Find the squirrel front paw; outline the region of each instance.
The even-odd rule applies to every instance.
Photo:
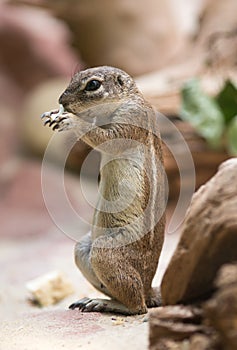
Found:
[[[44,120],[44,126],[49,125],[47,126],[52,127],[52,130],[55,131],[55,130],[59,131],[63,131],[71,129],[72,127],[71,113],[69,113],[66,111],[65,111],[63,106],[61,105],[60,104],[60,109],[46,112],[41,115],[41,119]]]

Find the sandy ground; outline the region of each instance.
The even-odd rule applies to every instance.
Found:
[[[67,306],[74,301],[85,296],[94,297],[102,297],[84,278],[75,266],[73,258],[74,241],[63,234],[52,222],[50,226],[44,232],[25,236],[24,235],[13,237],[5,235],[1,238],[0,253],[0,264],[1,268],[0,285],[0,349],[4,350],[73,349],[138,349],[148,349],[148,326],[147,317],[141,316],[122,317],[117,315],[96,313],[83,313],[77,310],[69,310]],[[29,295],[24,284],[31,279],[56,269],[66,273],[75,287],[75,293],[58,304],[50,307],[40,308],[29,302]],[[167,234],[159,268],[153,283],[158,286],[162,275],[176,245],[178,238],[178,234]],[[93,186],[89,186],[93,192]]]

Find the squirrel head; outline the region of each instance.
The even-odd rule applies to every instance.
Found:
[[[132,98],[136,95],[141,95],[133,79],[125,72],[117,68],[105,66],[88,69],[77,73],[74,75],[69,85],[60,97],[58,102],[63,106],[65,110],[76,115],[94,106],[123,102]]]

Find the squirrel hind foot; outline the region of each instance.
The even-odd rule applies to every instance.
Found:
[[[82,298],[69,306],[69,308],[73,310],[77,308],[81,311],[84,312],[97,312],[116,313],[126,315],[143,314],[147,312],[147,309],[138,310],[134,311],[129,310],[128,308],[116,300],[98,299]]]

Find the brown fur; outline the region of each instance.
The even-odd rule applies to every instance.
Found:
[[[71,308],[79,307],[83,311],[112,311],[127,314],[146,313],[148,307],[159,306],[161,301],[158,291],[151,287],[152,280],[156,271],[163,243],[165,222],[164,209],[164,175],[162,149],[155,114],[152,108],[144,99],[132,78],[121,70],[111,67],[99,67],[77,73],[73,78],[69,86],[61,96],[58,102],[64,106],[64,113],[56,118],[51,120],[52,112],[43,116],[49,118],[50,125],[59,130],[73,129],[85,143],[100,151],[102,156],[101,178],[99,188],[101,195],[93,217],[92,231],[78,242],[75,249],[75,258],[77,265],[84,275],[96,288],[111,297],[112,301],[84,299],[72,305]],[[85,91],[86,84],[93,79],[101,82],[101,87],[95,91]],[[125,200],[125,205],[117,212],[115,202],[121,205],[121,198]]]

